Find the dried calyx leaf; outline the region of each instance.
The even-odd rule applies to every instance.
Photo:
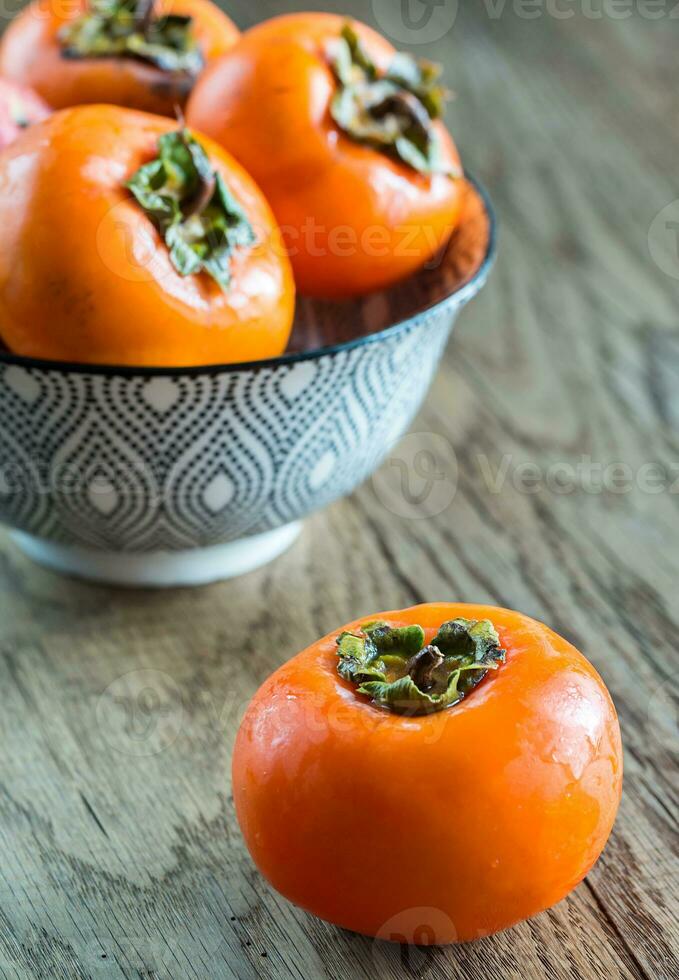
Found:
[[[204,68],[204,59],[193,30],[193,20],[190,16],[172,15],[157,17],[153,15],[154,0],[90,0],[89,8],[84,14],[63,27],[59,36],[63,55],[70,58],[126,57],[148,62],[166,73],[183,74],[195,79]]]
[[[444,623],[430,644],[425,646],[425,632],[419,625],[397,628],[381,622],[367,623],[355,632],[344,632],[338,638],[338,673],[346,680],[356,685],[357,692],[371,698],[375,704],[398,713],[412,715],[429,714],[458,704],[477,686],[490,670],[496,670],[505,660],[505,651],[501,649],[498,634],[489,620],[474,621],[461,618]]]
[[[428,174],[442,173],[452,177],[462,176],[442,158],[440,142],[434,122],[443,115],[448,94],[440,80],[442,68],[437,64],[402,53],[396,55],[386,73],[380,73],[351,23],[347,23],[329,51],[330,62],[340,85],[331,107],[332,116],[339,127],[353,139],[387,153],[421,173]]]
[[[231,259],[236,249],[255,245],[254,232],[245,212],[233,195],[221,175],[214,170],[204,149],[185,128],[159,137],[158,157],[138,170],[126,185],[162,235],[169,249],[172,264],[183,277],[206,271],[225,291],[231,279]]]

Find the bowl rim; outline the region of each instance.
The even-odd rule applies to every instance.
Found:
[[[481,182],[465,169],[465,179],[469,181],[481,197],[489,224],[488,244],[483,259],[472,276],[460,284],[446,296],[412,315],[370,334],[337,344],[320,347],[305,351],[285,353],[276,357],[253,361],[203,365],[188,367],[150,367],[126,365],[93,364],[28,357],[0,350],[0,365],[68,374],[84,374],[100,376],[149,378],[168,377],[195,377],[258,371],[294,365],[319,358],[334,355],[377,343],[406,331],[423,319],[468,301],[482,288],[494,263],[497,251],[497,216],[489,193]]]

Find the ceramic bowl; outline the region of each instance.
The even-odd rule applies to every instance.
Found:
[[[464,219],[444,256],[406,284],[360,301],[333,305],[301,300],[291,351],[275,360],[195,369],[132,369],[37,361],[0,353],[0,520],[11,527],[16,541],[29,556],[54,569],[96,580],[129,585],[196,584],[242,574],[274,558],[293,542],[306,515],[349,493],[367,478],[404,433],[425,397],[456,317],[487,279],[495,249],[495,228],[491,205],[483,190],[469,179]]]

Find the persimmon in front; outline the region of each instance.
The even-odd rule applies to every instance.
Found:
[[[107,105],[64,110],[30,129],[0,156],[0,336],[13,353],[37,358],[116,365],[179,367],[255,360],[280,355],[286,347],[294,311],[294,285],[277,226],[265,200],[249,176],[221,147],[162,118]]]
[[[515,612],[484,606],[433,604],[366,617],[326,637],[281,667],[255,694],[238,734],[233,761],[233,793],[241,829],[254,861],[276,889],[303,908],[341,927],[399,942],[444,944],[475,939],[504,929],[557,903],[581,881],[599,857],[613,825],[621,794],[622,757],[619,727],[613,703],[599,675],[579,652],[545,626]]]

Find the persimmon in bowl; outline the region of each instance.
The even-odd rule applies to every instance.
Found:
[[[32,0],[8,26],[0,42],[0,75],[33,88],[54,108],[59,109],[80,105],[105,103],[171,116],[185,103],[199,74],[213,60],[228,51],[240,33],[231,20],[210,0],[76,0],[48,3]]]
[[[189,367],[278,356],[286,349],[293,319],[295,291],[290,266],[268,204],[251,178],[232,157],[205,137],[165,118],[112,106],[84,106],[58,112],[17,139],[0,157],[0,335],[12,353],[35,358],[147,367]]]
[[[249,29],[229,51],[210,65],[193,90],[187,109],[188,122],[228,149],[253,176],[269,200],[288,245],[299,290],[303,294],[328,299],[354,297],[388,287],[414,273],[440,250],[457,224],[465,191],[459,152],[442,118],[448,93],[442,80],[443,66],[396,50],[383,36],[361,22],[335,14],[301,12],[274,18]]]
[[[545,626],[516,612],[485,606],[439,603],[363,617],[313,644],[266,680],[245,712],[233,755],[233,796],[241,829],[254,861],[272,885],[293,902],[336,925],[379,938],[407,943],[445,944],[470,941],[500,931],[559,902],[584,878],[601,854],[613,826],[621,795],[623,765],[619,724],[610,695],[595,669],[572,645]]]

